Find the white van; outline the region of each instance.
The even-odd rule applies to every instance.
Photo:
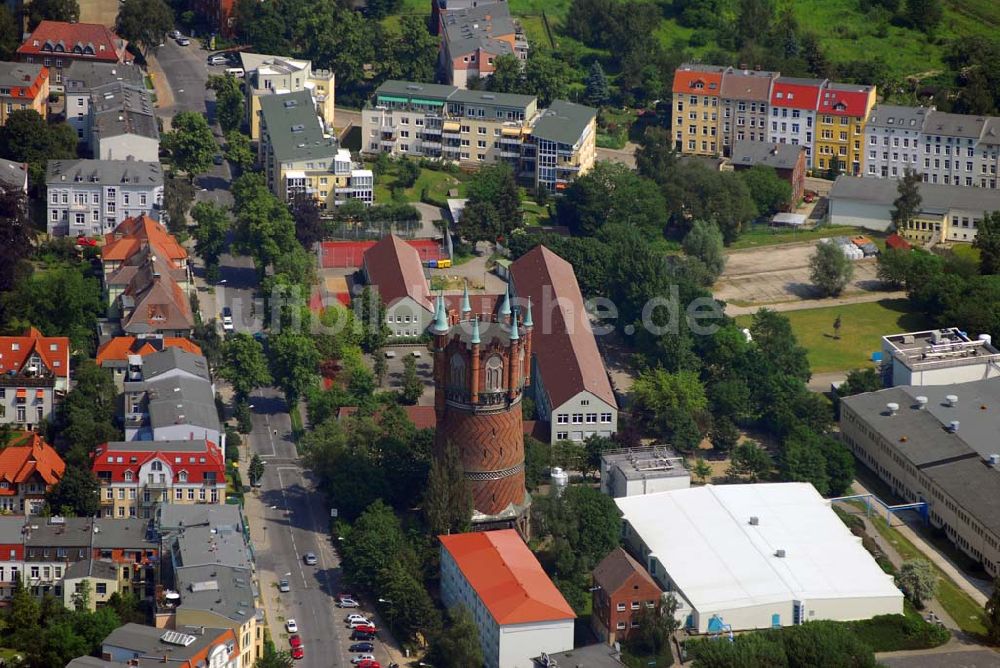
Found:
[[[245,73],[243,68],[235,67],[225,68],[225,74],[233,76],[235,78],[244,78]]]

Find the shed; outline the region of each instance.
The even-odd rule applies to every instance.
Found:
[[[804,226],[806,221],[806,216],[803,214],[799,214],[782,212],[774,215],[770,223],[771,226],[800,228]]]

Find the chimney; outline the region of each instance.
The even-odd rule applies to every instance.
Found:
[[[946,396],[946,402],[949,407],[955,407],[958,402],[958,396],[953,394]]]
[[[749,525],[754,526],[758,526],[759,524],[759,517],[755,516],[751,516],[749,519]]]
[[[953,420],[949,422],[947,429],[951,433],[958,433],[960,426],[960,422],[957,420]]]

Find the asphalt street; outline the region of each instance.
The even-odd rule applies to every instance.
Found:
[[[160,108],[161,115],[171,116],[180,111],[191,111],[209,114],[214,116],[214,92],[205,90],[205,84],[210,70],[218,70],[221,74],[225,67],[208,67],[207,62],[208,52],[200,48],[198,40],[192,40],[190,45],[185,47],[178,45],[175,40],[168,38],[162,47],[157,49],[156,58],[167,77],[173,96],[173,105]]]

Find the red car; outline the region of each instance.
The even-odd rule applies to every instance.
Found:
[[[378,632],[374,625],[368,624],[370,625],[360,625],[353,628],[353,631],[363,633],[374,635]]]
[[[298,634],[290,636],[289,641],[292,648],[299,648],[303,646],[303,642],[300,636]]]
[[[85,236],[81,235],[76,238],[76,244],[81,246],[96,247],[98,242],[94,239],[89,238]]]
[[[304,650],[303,646],[293,647],[291,654],[292,658],[296,660],[304,659]]]
[[[357,664],[357,668],[381,668],[381,665],[377,660],[367,659]]]

